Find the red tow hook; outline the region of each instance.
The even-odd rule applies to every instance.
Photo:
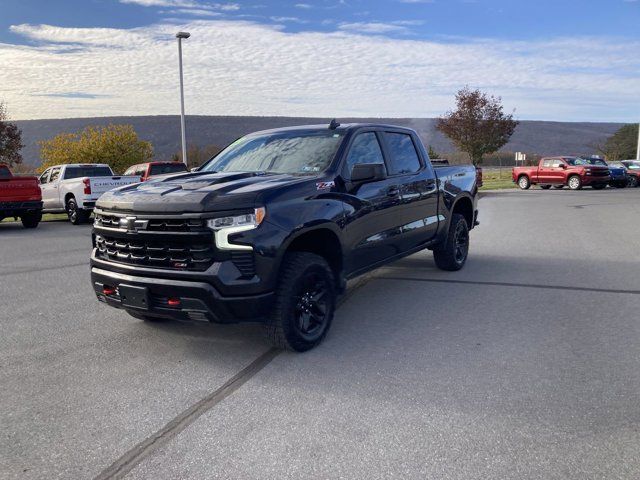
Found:
[[[173,307],[180,307],[181,303],[180,299],[176,298],[169,298],[167,302],[168,306]]]
[[[116,288],[109,286],[103,286],[103,290],[102,292],[104,295],[111,296],[116,294],[117,292]]]

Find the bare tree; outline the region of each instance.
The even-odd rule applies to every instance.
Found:
[[[24,145],[21,139],[21,131],[15,124],[8,121],[6,106],[4,102],[0,102],[0,162],[5,163],[12,167],[16,166],[22,163],[23,158],[20,152]]]
[[[467,153],[475,166],[480,164],[484,154],[494,153],[507,143],[514,132],[519,122],[515,121],[512,114],[504,114],[501,98],[487,95],[479,90],[472,90],[466,87],[456,94],[456,110],[448,112],[438,120],[437,128],[449,138],[458,149]]]

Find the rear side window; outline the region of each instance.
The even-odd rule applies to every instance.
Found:
[[[182,163],[177,163],[177,162],[173,164],[168,164],[152,165],[150,171],[150,176],[165,174],[181,172],[187,172],[186,166]]]
[[[70,179],[84,177],[99,177],[112,176],[113,174],[109,167],[101,166],[67,166],[64,177],[66,179]]]
[[[0,178],[7,178],[11,177],[10,171],[9,171],[8,167],[4,166],[0,166]]]
[[[391,156],[390,160],[389,171],[390,175],[401,174],[414,173],[420,170],[421,164],[412,139],[410,135],[406,134],[398,133],[385,132],[385,139]]]
[[[350,148],[346,164],[347,172],[351,172],[352,167],[356,164],[384,164],[384,158],[376,134],[372,132],[358,134],[355,138]]]

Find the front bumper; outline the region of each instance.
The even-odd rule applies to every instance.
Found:
[[[605,185],[609,184],[611,180],[611,176],[609,175],[603,176],[599,176],[585,175],[581,177],[582,181],[582,184],[586,186],[586,185],[601,184]]]
[[[113,307],[152,317],[167,318],[186,321],[206,321],[218,323],[257,322],[264,322],[268,315],[273,301],[273,293],[244,296],[224,296],[208,283],[195,281],[155,278],[119,273],[91,266],[91,281],[98,300]],[[145,307],[134,307],[124,304],[120,294],[120,286],[129,287],[142,287],[147,293]]]

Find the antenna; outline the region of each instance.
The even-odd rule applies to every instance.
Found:
[[[340,125],[340,123],[336,121],[335,117],[334,119],[332,119],[329,125],[329,129],[332,130],[333,130],[337,129]]]

